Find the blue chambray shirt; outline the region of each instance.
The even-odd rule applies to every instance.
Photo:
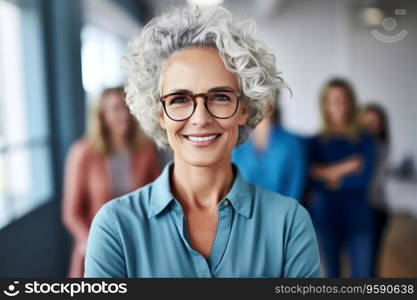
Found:
[[[154,182],[131,193],[110,201],[101,208],[94,218],[89,236],[85,260],[85,277],[203,277],[207,278],[226,277],[320,277],[320,268],[319,255],[315,233],[308,213],[297,201],[267,190],[246,181],[234,165],[235,178],[229,193],[218,204],[219,215],[217,229],[210,256],[207,260],[191,247],[188,239],[184,213],[179,203],[172,195],[170,185],[170,174],[173,164],[165,166],[164,171]]]

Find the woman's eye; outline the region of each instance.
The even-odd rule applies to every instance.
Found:
[[[187,97],[181,96],[177,96],[175,97],[169,101],[169,103],[170,105],[175,104],[180,104],[187,103],[188,101]]]
[[[214,94],[213,100],[222,102],[225,101],[230,101],[230,97],[228,95],[222,94],[216,94],[215,96]]]

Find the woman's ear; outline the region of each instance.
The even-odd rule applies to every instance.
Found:
[[[161,128],[166,129],[165,124],[165,120],[163,112],[161,111],[159,114],[159,121]]]
[[[242,126],[244,126],[247,122],[249,115],[248,109],[246,105],[242,105],[240,108],[240,115],[238,120],[238,124]]]

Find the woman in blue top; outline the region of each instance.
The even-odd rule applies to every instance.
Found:
[[[301,138],[289,132],[282,127],[280,120],[280,110],[277,103],[275,107],[271,107],[272,113],[268,116],[257,126],[251,138],[243,144],[235,148],[232,155],[232,159],[237,165],[247,180],[262,187],[293,198],[300,200],[305,186],[307,162],[306,161],[305,145]]]
[[[204,9],[186,7],[154,19],[144,28],[140,36],[130,43],[132,53],[128,58],[130,65],[127,88],[127,102],[132,112],[139,120],[145,132],[155,140],[160,147],[172,147],[175,161],[168,165],[157,180],[143,188],[109,202],[96,215],[89,235],[85,265],[85,277],[319,277],[319,258],[315,235],[308,213],[295,201],[247,183],[231,161],[231,153],[234,146],[244,141],[253,127],[261,120],[282,82],[275,67],[275,58],[253,36],[247,23],[237,23],[228,11],[219,7]]]
[[[340,277],[340,262],[342,250],[347,248],[350,261],[350,268],[352,277],[370,277],[372,273],[373,242],[372,211],[368,204],[367,195],[373,167],[373,140],[371,136],[360,129],[358,125],[356,99],[353,90],[349,83],[341,79],[333,79],[324,87],[321,99],[321,107],[324,125],[321,133],[313,137],[310,143],[310,173],[313,184],[313,196],[310,206],[321,248],[326,272],[328,277]]]

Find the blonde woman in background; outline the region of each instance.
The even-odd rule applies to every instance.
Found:
[[[323,130],[311,139],[309,152],[310,158],[310,174],[312,181],[313,196],[310,205],[313,220],[320,243],[326,275],[330,277],[337,277],[341,275],[340,268],[341,252],[347,249],[352,277],[371,277],[374,245],[373,236],[372,212],[367,199],[369,187],[373,169],[373,158],[374,144],[372,136],[361,129],[358,123],[357,105],[353,89],[349,83],[342,79],[333,79],[324,86],[321,98],[321,107],[323,122]]]
[[[87,239],[92,219],[101,206],[113,198],[134,190],[154,180],[159,174],[159,168],[156,155],[156,151],[153,145],[144,139],[137,123],[130,114],[124,100],[123,88],[119,87],[104,90],[97,106],[93,112],[87,136],[76,142],[69,151],[66,166],[63,206],[63,221],[73,237],[74,245],[68,277],[83,277],[84,267],[84,257]]]

